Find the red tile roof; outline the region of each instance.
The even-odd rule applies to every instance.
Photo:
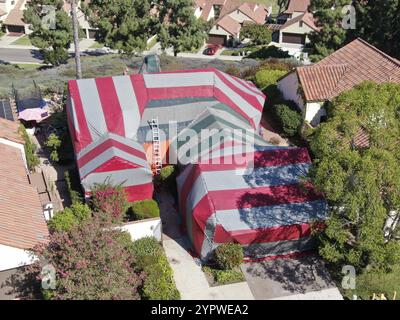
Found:
[[[222,19],[217,22],[218,27],[219,26],[228,32],[233,35],[237,35],[240,32],[241,26],[238,21],[237,21],[229,16],[230,15],[225,15]]]
[[[24,141],[19,133],[19,126],[20,126],[19,122],[10,121],[2,118],[0,118],[0,138],[3,138],[11,141],[14,142],[22,144],[24,143]]]
[[[6,18],[3,22],[4,25],[8,25],[25,26],[25,22],[23,20],[23,12],[22,7],[24,3],[24,0],[19,0],[15,6],[10,12]]]
[[[46,241],[48,235],[48,230],[47,226],[38,194],[36,190],[29,182],[21,151],[17,148],[0,143],[0,244],[22,249],[27,249],[31,248],[37,244]]]
[[[312,13],[310,13],[306,12],[306,13],[300,15],[292,19],[287,20],[285,24],[281,26],[280,30],[281,29],[282,30],[300,21],[302,21],[306,24],[311,28],[316,31],[320,31],[320,29],[321,28],[317,27],[315,19]]]
[[[311,0],[290,0],[288,6],[287,10],[283,13],[291,14],[295,12],[307,12],[311,2]]]
[[[306,101],[321,101],[333,98],[345,91],[364,81],[372,81],[378,83],[392,82],[396,83],[400,83],[400,61],[387,55],[362,39],[357,39],[312,66],[295,68],[302,87]]]

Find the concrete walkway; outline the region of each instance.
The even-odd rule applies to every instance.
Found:
[[[174,204],[174,198],[168,193],[160,191],[158,199],[163,225],[163,245],[169,262],[173,270],[175,282],[178,290],[181,294],[181,298],[185,300],[250,300],[254,299],[247,282],[244,282],[222,286],[210,287],[201,267],[199,260],[192,257],[190,253],[191,249],[190,243],[186,236],[182,233],[180,226],[180,218],[178,213]]]
[[[246,281],[244,282],[222,286],[210,287],[204,273],[202,272],[200,264],[196,263],[193,257],[188,252],[188,241],[184,238],[179,239],[172,239],[164,241],[163,245],[170,264],[173,270],[175,282],[183,300],[253,300],[254,298]]]

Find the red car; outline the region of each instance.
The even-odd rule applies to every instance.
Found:
[[[204,55],[209,55],[211,56],[216,54],[216,53],[220,48],[220,46],[218,45],[208,45],[206,49],[203,52]]]

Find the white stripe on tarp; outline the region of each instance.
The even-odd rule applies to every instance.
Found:
[[[86,147],[77,154],[77,159],[79,159],[84,156],[88,153],[107,141],[108,140],[114,140],[123,144],[131,148],[143,153],[144,159],[146,158],[144,149],[142,145],[136,141],[131,139],[125,138],[123,137],[110,132],[109,132],[105,134],[101,137],[101,138],[95,141]]]
[[[284,166],[264,167],[260,167],[248,170],[240,171],[236,170],[218,171],[203,171],[202,175],[209,191],[229,190],[246,189],[257,187],[267,187],[281,185],[290,185],[299,183],[300,179],[306,175],[310,167],[309,163],[304,163],[302,164],[296,164]]]
[[[230,231],[249,230],[261,228],[269,228],[308,223],[312,221],[318,221],[326,219],[326,210],[327,206],[325,200],[314,201],[299,203],[293,203],[277,205],[249,208],[225,210],[219,210],[216,212],[218,223],[222,225],[226,231]]]
[[[118,171],[93,173],[89,175],[89,176],[82,180],[82,184],[85,190],[86,191],[90,191],[91,187],[95,184],[109,183],[115,185],[123,184],[124,187],[140,185],[152,183],[152,172],[143,168],[132,168],[134,169],[116,170]]]
[[[233,85],[237,87],[242,91],[248,94],[253,96],[257,99],[260,104],[261,107],[265,106],[264,105],[265,99],[264,99],[258,94],[245,87],[245,86],[238,81],[235,81],[231,75],[227,74],[224,73],[225,78]]]
[[[111,79],[113,79],[114,85],[122,111],[125,131],[125,136],[128,138],[133,138],[136,136],[140,123],[141,117],[135,93],[133,87],[132,82],[129,76],[116,76]]]
[[[256,118],[256,119],[261,117],[261,112],[249,103],[239,94],[235,91],[229,87],[216,75],[215,78],[215,87],[219,89],[228,97],[234,102],[236,106],[244,112],[248,117],[252,119]],[[255,125],[258,126],[258,122],[256,122]]]
[[[101,102],[96,84],[95,79],[82,79],[77,81],[78,86],[86,121],[93,141],[97,140],[102,135],[108,131],[105,118],[103,111]]]
[[[212,86],[214,83],[214,72],[188,72],[186,73],[178,73],[156,74],[145,74],[143,75],[145,83],[147,88],[159,88],[182,87],[187,87],[208,86]]]
[[[125,160],[130,162],[142,166],[144,170],[152,171],[147,167],[149,167],[148,162],[140,158],[130,154],[114,147],[108,149],[92,160],[90,161],[79,169],[80,175],[82,177],[84,177],[114,157],[118,157]]]

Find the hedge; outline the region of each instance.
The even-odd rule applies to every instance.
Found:
[[[147,200],[139,201],[133,203],[131,206],[131,209],[134,216],[135,220],[143,220],[143,219],[159,217],[160,215],[160,211],[158,205],[156,201],[152,199]]]
[[[277,120],[283,131],[287,136],[291,137],[297,134],[302,123],[302,118],[301,114],[292,107],[285,104],[274,105],[273,110]]]
[[[56,232],[60,232],[64,231],[67,232],[77,225],[91,216],[91,210],[86,204],[78,203],[73,203],[70,208],[65,208],[64,210],[57,213],[52,217],[48,223],[50,230]]]
[[[276,85],[277,80],[281,77],[286,74],[286,71],[280,70],[261,69],[261,70],[256,73],[255,78],[256,85],[262,90],[264,90],[268,88],[268,87],[272,85]]]
[[[214,254],[215,260],[218,266],[223,270],[230,270],[235,268],[239,266],[242,262],[244,257],[243,253],[243,249],[240,244],[230,243],[226,243],[219,246],[215,249]]]
[[[142,290],[142,298],[150,300],[180,300],[180,294],[176,287],[173,277],[173,272],[169,264],[166,256],[161,246],[154,237],[146,237],[133,242],[130,247],[135,257],[138,268],[145,272],[146,276]]]

